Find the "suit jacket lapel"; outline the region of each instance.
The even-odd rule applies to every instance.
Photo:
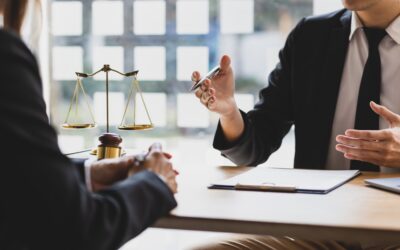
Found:
[[[322,70],[321,81],[316,83],[316,104],[315,102],[316,112],[315,116],[317,125],[316,129],[319,142],[317,143],[318,151],[317,157],[320,157],[319,162],[322,169],[326,163],[333,123],[337,100],[344,66],[348,48],[351,20],[351,11],[345,11],[340,20],[340,24],[332,30],[327,47],[326,59]]]

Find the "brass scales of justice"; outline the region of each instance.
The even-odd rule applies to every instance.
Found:
[[[97,155],[98,160],[109,158],[116,158],[121,156],[124,152],[120,145],[122,141],[121,135],[109,132],[109,73],[110,71],[126,77],[131,77],[133,78],[127,101],[121,123],[118,127],[119,130],[128,130],[132,131],[139,130],[146,130],[154,128],[153,124],[144,100],[137,76],[139,71],[138,70],[126,73],[122,73],[110,67],[110,65],[106,64],[99,70],[91,74],[75,72],[77,78],[74,91],[65,121],[62,125],[63,129],[86,129],[93,128],[97,126],[94,115],[90,106],[88,97],[83,86],[82,79],[83,78],[93,77],[101,72],[105,72],[106,76],[105,86],[106,84],[106,133],[103,133],[99,138],[100,143],[97,147],[91,151],[91,155]],[[74,111],[76,118],[78,118],[79,108],[79,98],[80,92],[82,93],[90,115],[91,122],[72,122],[71,115]],[[144,108],[149,124],[136,124],[137,108],[137,95],[138,93]],[[129,124],[127,118],[130,113],[128,111],[132,98],[133,100],[133,122]],[[75,109],[72,108],[75,104]]]

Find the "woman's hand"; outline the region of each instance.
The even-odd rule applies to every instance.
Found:
[[[129,172],[130,175],[134,174],[144,169],[146,169],[153,172],[163,179],[172,192],[175,193],[177,192],[177,186],[176,177],[178,173],[177,171],[173,169],[173,165],[170,161],[171,155],[162,151],[161,145],[156,143],[151,146],[148,153],[143,161],[140,166],[134,166]]]
[[[129,170],[133,165],[134,160],[134,156],[125,156],[115,159],[105,159],[100,161],[96,161],[91,164],[90,171],[91,183],[93,191],[98,191],[112,185],[117,182],[125,179],[128,175]]]

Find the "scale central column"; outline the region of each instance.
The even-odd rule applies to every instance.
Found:
[[[114,133],[110,133],[109,126],[109,71],[111,70],[110,66],[107,64],[103,66],[103,70],[106,74],[106,133],[102,134],[99,138],[100,144],[97,149],[97,156],[98,160],[112,158],[117,158],[121,156],[122,150],[120,146],[122,139],[119,135]]]

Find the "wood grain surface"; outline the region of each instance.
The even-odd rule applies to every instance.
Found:
[[[191,166],[188,171],[182,166],[179,178],[179,192],[176,196],[179,206],[167,217],[163,218],[156,223],[154,227],[180,229],[213,231],[252,234],[265,234],[279,236],[289,236],[301,238],[326,239],[331,239],[347,241],[360,241],[370,243],[383,243],[400,242],[400,195],[365,186],[363,180],[367,178],[400,177],[400,174],[365,173],[326,195],[316,194],[284,193],[270,192],[217,190],[210,190],[206,187],[213,181],[228,178],[251,169],[247,167],[219,167]]]

